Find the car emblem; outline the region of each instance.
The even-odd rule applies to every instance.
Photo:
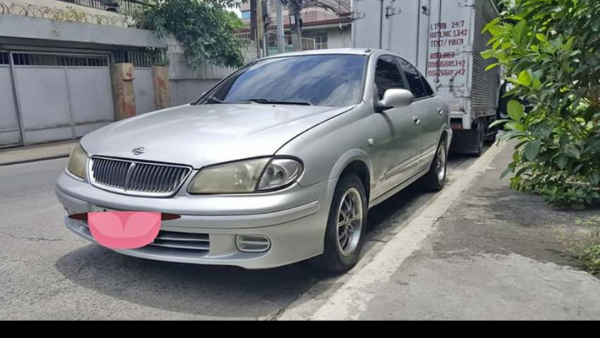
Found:
[[[140,155],[145,153],[145,148],[143,147],[137,147],[139,148],[134,148],[132,151],[135,156]]]

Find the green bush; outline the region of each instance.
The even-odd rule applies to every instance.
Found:
[[[505,174],[515,174],[511,179],[511,188],[541,193],[549,203],[561,207],[570,207],[596,203],[600,197],[600,34],[600,0],[504,0],[506,11],[484,28],[494,36],[489,42],[491,49],[483,53],[484,58],[496,58],[499,62],[489,67],[503,66],[507,74],[506,80],[515,85],[508,94],[519,98],[508,103],[509,119],[498,121],[494,124],[504,124],[506,131],[501,140],[517,139],[518,143],[513,156],[513,160]]]
[[[147,7],[137,18],[138,26],[140,28],[153,30],[157,36],[164,37],[170,34],[184,45],[187,64],[193,68],[201,66],[206,60],[215,65],[227,67],[238,67],[244,64],[244,47],[241,41],[237,39],[235,35],[242,24],[240,19],[225,8],[236,4],[236,0],[168,0],[159,2],[154,6]]]

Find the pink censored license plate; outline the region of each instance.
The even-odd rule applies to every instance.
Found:
[[[88,222],[92,236],[101,245],[113,249],[134,249],[143,247],[153,242],[160,230],[161,224],[161,213],[157,212],[112,211],[105,212],[92,212],[88,213]]]

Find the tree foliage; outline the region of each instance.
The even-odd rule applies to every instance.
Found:
[[[519,140],[507,173],[513,173],[511,188],[542,193],[549,202],[561,206],[570,206],[594,203],[599,200],[600,165],[600,0],[510,0],[505,2],[507,11],[484,28],[494,36],[489,42],[491,49],[482,54],[487,58],[495,58],[507,71],[507,80],[514,84],[514,88],[508,94],[519,98],[509,102],[507,110],[511,119],[497,122],[505,125],[506,132],[502,138]]]
[[[235,36],[237,29],[241,27],[241,20],[225,9],[235,5],[239,2],[235,0],[165,0],[152,7],[148,7],[142,14],[138,22],[140,28],[153,30],[157,36],[162,37],[173,35],[185,48],[185,55],[188,65],[195,68],[203,64],[206,60],[218,66],[231,67],[240,67],[244,61],[244,46]]]

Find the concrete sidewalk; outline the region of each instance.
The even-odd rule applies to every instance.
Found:
[[[583,227],[574,224],[579,219],[587,219],[597,214],[598,210],[584,211],[557,211],[547,206],[540,197],[511,191],[507,181],[498,178],[511,160],[512,147],[506,147],[476,179],[474,183],[438,222],[438,231],[426,241],[421,249],[413,253],[366,308],[360,319],[585,319],[600,320],[600,280],[586,273],[567,266],[576,263],[562,253],[563,245],[557,238],[560,232],[572,236]]]
[[[600,319],[600,280],[588,274],[569,267],[573,262],[562,253],[563,245],[557,239],[559,230],[572,234],[580,228],[574,221],[597,215],[597,210],[581,212],[558,211],[548,207],[539,197],[510,191],[506,180],[499,180],[500,175],[511,159],[512,147],[506,147],[477,178],[474,183],[438,222],[438,231],[426,241],[423,247],[411,255],[371,301],[361,315],[362,319]]]
[[[540,197],[511,191],[508,187],[508,180],[499,180],[500,175],[511,160],[512,146],[507,146],[489,159],[483,158],[475,178],[460,195],[449,191],[434,202],[403,230],[397,234],[371,262],[357,272],[312,315],[310,319],[352,319],[375,320],[427,319],[478,320],[567,319],[600,320],[600,279],[572,267],[576,263],[563,253],[563,244],[557,239],[560,235],[575,238],[584,227],[574,223],[598,215],[598,210],[582,211],[557,211],[547,206]]]
[[[65,157],[68,157],[72,149],[79,141],[77,140],[71,140],[69,141],[59,142],[37,145],[11,148],[0,150],[0,166],[12,165],[37,161],[47,160]]]

